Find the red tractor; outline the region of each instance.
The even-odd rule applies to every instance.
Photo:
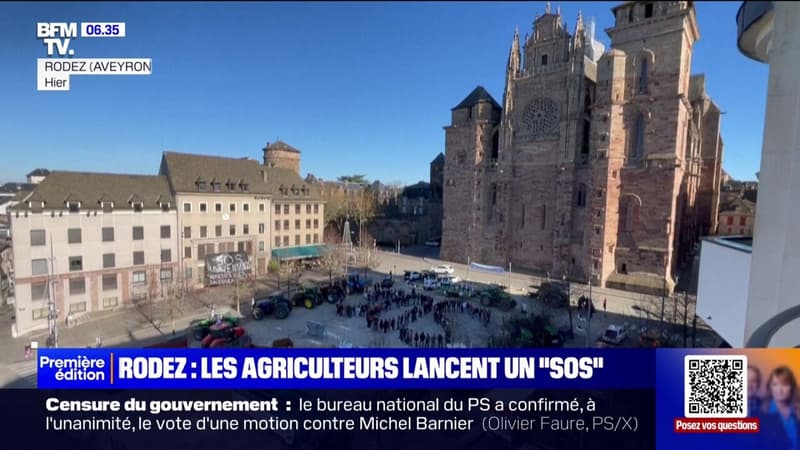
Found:
[[[248,347],[252,345],[252,339],[246,333],[245,329],[239,326],[233,326],[228,322],[223,321],[209,327],[209,333],[201,342],[202,348],[231,348]]]

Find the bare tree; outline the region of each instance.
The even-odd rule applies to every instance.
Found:
[[[334,275],[338,276],[345,264],[346,260],[346,256],[343,250],[340,246],[329,245],[324,251],[320,259],[323,270],[327,271],[329,275],[329,282],[332,282]]]

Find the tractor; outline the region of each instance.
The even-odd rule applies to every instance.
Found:
[[[330,285],[324,285],[319,288],[320,294],[327,302],[333,304],[337,303],[345,298],[345,291],[339,286],[335,284]]]
[[[251,339],[243,328],[239,326],[234,326],[227,322],[219,322],[209,327],[207,336],[201,341],[202,348],[234,348],[249,347],[252,343]]]
[[[251,299],[251,314],[254,320],[262,320],[266,315],[273,314],[276,318],[281,320],[287,318],[292,308],[292,302],[284,295],[279,293],[277,294],[273,294],[266,297]]]
[[[494,287],[489,287],[480,293],[480,302],[483,307],[496,307],[504,312],[508,312],[516,306],[516,302],[510,295],[500,288]]]
[[[221,322],[227,323],[233,326],[237,326],[241,320],[237,317],[229,316],[220,316],[216,315],[208,319],[201,320],[192,324],[192,334],[195,340],[200,341],[204,339],[208,335],[210,327]]]
[[[293,306],[298,307],[302,306],[308,309],[312,309],[325,301],[325,297],[321,293],[319,289],[315,288],[305,288],[292,296],[292,300]]]

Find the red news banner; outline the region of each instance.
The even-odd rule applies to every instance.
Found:
[[[760,425],[759,418],[676,418],[674,421],[674,431],[677,433],[708,433],[712,432],[727,433],[758,433]]]

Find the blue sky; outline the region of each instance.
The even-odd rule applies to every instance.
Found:
[[[302,174],[311,173],[326,179],[357,173],[386,182],[412,183],[428,179],[428,164],[444,147],[444,126],[450,122],[450,110],[477,85],[483,85],[499,102],[502,98],[505,64],[515,26],[524,37],[546,2],[230,3],[2,3],[0,10],[0,181],[21,180],[32,168],[156,174],[162,150],[258,158],[266,141],[282,140],[302,150]],[[701,38],[694,48],[693,73],[706,73],[708,91],[723,111],[724,168],[736,178],[753,180],[759,168],[767,83],[768,67],[742,56],[737,49],[735,14],[741,2],[696,2]],[[79,38],[71,44],[77,58],[130,57],[153,58],[152,76],[72,76],[70,92],[36,92],[36,58],[46,57],[45,46],[35,37],[36,21],[70,22],[126,22],[127,36],[121,39]],[[612,26],[611,2],[556,2],[572,32],[580,8],[585,18],[595,17],[600,40],[609,45],[604,29]]]

